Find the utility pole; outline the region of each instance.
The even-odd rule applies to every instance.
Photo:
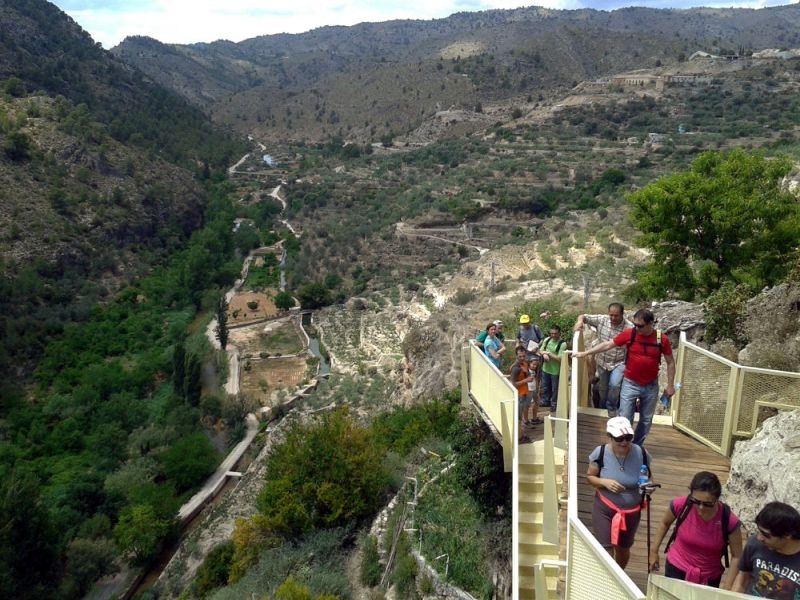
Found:
[[[593,279],[590,274],[586,272],[581,272],[582,276],[584,288],[583,310],[588,312],[589,298],[591,289],[591,285],[593,281]]]

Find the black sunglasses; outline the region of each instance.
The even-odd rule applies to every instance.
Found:
[[[716,505],[718,500],[710,501],[702,501],[690,496],[688,501],[693,504],[702,506],[707,508],[711,508]]]
[[[634,327],[638,329],[639,328],[644,328],[649,324],[645,323],[641,324],[634,323]]]
[[[631,434],[624,434],[626,435],[618,436],[612,436],[612,438],[615,442],[632,441],[634,436]]]

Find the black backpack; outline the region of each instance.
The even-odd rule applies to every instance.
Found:
[[[731,511],[729,506],[722,502],[722,527],[724,544],[722,552],[725,568],[729,568],[729,555],[728,551],[729,541],[729,524]],[[687,517],[693,504],[687,499],[683,508],[677,518],[671,535],[664,550],[665,557],[669,548],[676,538],[678,532],[678,528]]]
[[[662,331],[659,329],[655,329],[657,338],[655,345],[648,342],[639,341],[644,346],[654,346],[658,347],[659,353],[659,363],[661,359],[661,354],[663,354],[662,343]],[[626,349],[625,364],[627,365],[629,353],[628,351],[633,344],[636,338],[637,333],[637,329],[634,327],[629,341],[626,345]]]
[[[545,351],[547,344],[551,339],[549,335],[541,341],[540,346],[540,350]],[[562,347],[567,343],[562,339],[557,342],[556,348],[554,354],[558,354]]]

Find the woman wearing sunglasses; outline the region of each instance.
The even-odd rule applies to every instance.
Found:
[[[606,429],[609,439],[609,444],[597,446],[590,454],[586,481],[596,489],[592,510],[592,521],[595,537],[614,558],[621,568],[625,569],[630,557],[630,553],[641,516],[642,498],[638,482],[641,465],[650,465],[649,456],[641,446],[632,443],[634,430],[626,417],[615,417],[608,420]]]
[[[713,472],[701,471],[694,476],[689,487],[690,493],[686,496],[674,498],[665,512],[657,530],[649,559],[650,571],[657,571],[659,567],[659,548],[672,523],[676,521],[676,529],[665,550],[665,565],[664,574],[669,577],[719,588],[730,590],[737,574],[739,558],[742,552],[741,521],[719,499],[722,489],[719,479]],[[720,559],[727,555],[726,541],[730,548],[730,567],[726,571]],[[722,532],[727,528],[727,536]]]

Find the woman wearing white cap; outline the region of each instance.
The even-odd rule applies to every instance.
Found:
[[[596,489],[592,510],[592,521],[595,537],[609,552],[621,568],[625,569],[630,557],[630,552],[641,516],[642,498],[639,487],[639,477],[641,466],[646,464],[649,478],[649,456],[644,448],[632,443],[633,429],[626,417],[615,417],[608,420],[606,429],[609,439],[609,443],[596,447],[590,454],[586,481]]]

